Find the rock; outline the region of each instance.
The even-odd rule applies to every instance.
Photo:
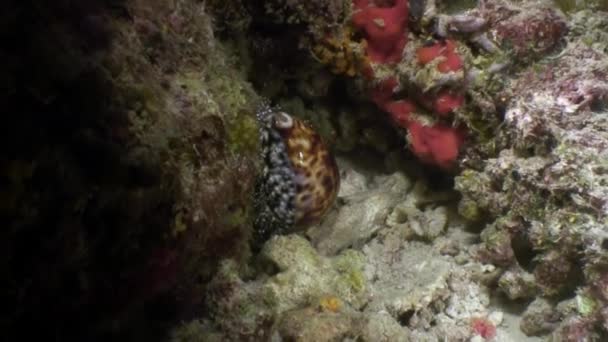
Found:
[[[511,300],[527,298],[533,298],[536,294],[537,287],[535,281],[534,275],[533,275],[518,267],[505,271],[500,277],[498,281],[498,286]]]
[[[390,212],[399,202],[404,201],[411,186],[409,179],[401,173],[397,173],[387,176],[379,176],[367,184],[363,181],[362,176],[352,171],[346,171],[348,176],[345,180],[346,184],[341,189],[338,200],[339,204],[335,212],[330,213],[328,217],[318,226],[311,228],[307,233],[315,247],[323,254],[332,255],[348,247],[360,247],[381,228],[385,227],[385,219]],[[364,186],[365,190],[357,191]]]
[[[397,234],[391,234],[381,238],[377,239],[366,245],[363,250],[368,262],[365,268],[365,275],[369,285],[371,298],[367,306],[367,310],[375,312],[387,311],[394,317],[399,317],[426,307],[436,300],[445,299],[450,294],[446,283],[450,273],[450,263],[442,259],[440,255],[434,252],[426,245],[420,242],[404,242]]]
[[[263,287],[275,300],[275,307],[280,312],[303,305],[312,298],[325,294],[332,294],[356,308],[361,307],[367,299],[367,283],[364,273],[365,258],[362,253],[352,250],[347,250],[334,257],[330,258],[319,255],[307,240],[297,235],[277,236],[269,241],[264,247],[261,254],[264,263],[271,263],[278,269],[278,273],[267,280]]]
[[[555,329],[559,322],[561,316],[549,302],[546,299],[538,298],[529,304],[522,316],[522,320],[520,326],[521,330],[528,336],[534,336],[543,335],[548,333]]]

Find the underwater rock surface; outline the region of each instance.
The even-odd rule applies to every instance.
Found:
[[[328,308],[326,299],[302,302],[265,331],[275,338],[329,340],[361,338],[357,317],[379,315],[398,331],[397,340],[494,340],[499,341],[600,339],[605,336],[606,278],[606,195],[604,171],[606,163],[606,50],[602,42],[606,12],[563,12],[550,1],[501,1],[496,0],[456,9],[436,1],[417,3],[422,8],[410,8],[419,18],[412,26],[400,60],[391,54],[390,62],[369,61],[348,31],[332,32],[331,40],[312,38],[313,52],[326,54],[319,61],[336,74],[358,75],[348,94],[368,98],[384,111],[395,125],[406,130],[412,153],[424,161],[445,168],[455,161],[455,189],[462,197],[430,191],[422,181],[398,172],[388,175],[369,175],[343,159],[339,163],[344,182],[336,207],[321,223],[307,231],[315,254],[330,258],[356,249],[365,272],[365,306],[334,293],[317,295],[337,297]],[[308,118],[317,122],[342,149],[350,151],[362,144],[344,144],[344,132],[353,133],[349,141],[356,141],[358,114],[349,121],[341,111],[336,122],[327,111],[317,117],[311,109]],[[422,46],[419,37],[420,31],[438,34],[455,42]],[[386,25],[398,25],[397,3],[381,4]],[[442,126],[446,119],[462,123],[467,139]],[[384,39],[380,32],[376,36],[364,24],[365,40]],[[386,156],[394,155],[393,149],[373,148]],[[325,325],[336,327],[327,335],[321,334]],[[433,129],[420,128],[411,115]],[[365,1],[356,1],[355,11],[363,9]],[[443,143],[453,144],[448,150],[437,147]],[[331,54],[341,47],[345,55]],[[267,282],[257,274],[255,282]],[[366,67],[371,65],[372,77]]]
[[[353,247],[358,248],[380,229],[386,226],[386,218],[398,202],[402,202],[406,197],[411,184],[409,179],[401,174],[396,174],[384,177],[377,177],[370,181],[362,174],[352,169],[345,172],[347,179],[343,181],[342,189],[339,194],[341,203],[335,206],[335,212],[330,213],[321,224],[306,231],[312,243],[320,253],[327,255],[333,255],[347,247]]]
[[[178,320],[176,313],[201,306],[201,289],[215,272],[220,257],[244,258],[248,249],[250,193],[255,177],[258,136],[254,113],[257,96],[234,57],[234,53],[215,37],[212,17],[200,2],[152,3],[141,1],[60,1],[37,3],[11,1],[3,4],[1,34],[6,44],[0,59],[4,67],[1,100],[7,115],[2,127],[2,152],[0,171],[3,186],[0,216],[3,220],[1,236],[3,287],[1,324],[5,340],[39,339],[77,341],[163,339],[168,325]]]
[[[154,4],[139,0],[57,2],[45,4],[10,2],[0,16],[8,49],[0,57],[6,67],[0,98],[7,114],[2,136],[0,216],[7,222],[1,233],[1,270],[5,277],[1,326],[8,339],[26,340],[35,332],[57,340],[290,341],[608,341],[608,8],[606,1],[480,0],[319,0],[309,1],[183,0]],[[259,159],[260,145],[255,109],[262,96],[312,127],[336,154],[342,182],[336,203],[321,222],[300,233],[269,236],[251,251],[255,181],[268,163]]]
[[[604,12],[592,13],[585,11],[574,15],[570,33],[566,38],[567,43],[557,55],[547,57],[547,61],[524,69],[509,80],[505,93],[509,100],[505,108],[505,125],[502,129],[508,134],[510,143],[494,157],[483,161],[480,168],[464,170],[456,179],[456,187],[463,195],[463,200],[493,218],[483,233],[479,259],[507,270],[498,283],[500,287],[510,298],[537,298],[530,306],[522,330],[533,335],[546,333],[561,322],[553,337],[557,341],[574,339],[573,329],[580,329],[580,336],[598,341],[600,328],[605,320],[600,309],[608,305],[607,298],[598,288],[604,287],[608,262],[606,245],[608,230],[608,184],[605,169],[608,164],[608,58],[604,44],[594,39],[602,35],[598,21],[608,25],[608,14]],[[573,299],[585,305],[570,311],[559,310],[556,303]],[[544,302],[545,322],[531,325],[533,312],[538,312],[543,298],[552,300]]]
[[[353,240],[346,241],[337,237],[349,235],[345,233],[314,237],[321,247],[318,251],[304,238],[296,235],[276,236],[265,244],[255,264],[256,269],[239,269],[236,263],[228,261],[209,285],[208,304],[214,324],[202,330],[207,334],[217,334],[227,340],[266,340],[329,341],[356,338],[362,341],[398,341],[421,340],[438,341],[447,336],[463,339],[479,336],[496,336],[496,340],[509,341],[518,325],[502,326],[503,312],[492,305],[489,286],[497,277],[496,268],[476,261],[474,252],[475,234],[464,230],[464,222],[455,216],[454,208],[445,210],[450,213],[443,221],[445,225],[437,237],[422,237],[412,233],[412,226],[418,225],[407,220],[396,225],[383,224],[368,236],[356,235],[357,228],[353,227]],[[373,180],[362,182],[363,174],[347,163],[339,162],[350,176],[343,179],[344,193],[350,196],[367,193],[362,188],[411,188],[408,176],[401,173],[375,176]],[[381,201],[385,220],[400,203],[418,203],[413,207],[429,216],[427,222],[432,222],[433,208],[450,196],[445,193],[431,191],[418,185],[418,190],[404,191],[398,200],[394,200],[395,194],[384,192],[389,199]],[[338,241],[341,246],[354,242],[355,248],[328,249],[324,239]],[[323,225],[328,229],[334,226],[337,232],[345,231],[347,226],[329,218]],[[358,209],[361,204],[356,201],[344,201],[337,211]],[[185,341],[178,337],[190,324],[175,331],[175,341]],[[313,236],[318,227],[313,227],[307,232]],[[370,197],[376,196],[375,192],[369,192]]]

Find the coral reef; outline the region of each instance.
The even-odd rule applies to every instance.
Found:
[[[438,203],[449,198],[449,194],[430,190],[422,184],[412,186],[406,175],[399,173],[382,176],[366,176],[361,169],[342,161],[340,165],[352,176],[345,177],[341,195],[351,199],[363,195],[370,189],[384,189],[367,195],[372,198],[383,191],[394,189],[388,200],[380,200],[379,209],[373,209],[374,217],[364,221],[376,226],[372,234],[362,235],[356,224],[348,225],[354,237],[349,240],[348,227],[339,220],[328,219],[319,226],[337,233],[321,236],[319,227],[312,227],[308,233],[320,247],[319,252],[304,238],[296,235],[276,236],[265,244],[255,264],[257,269],[240,269],[234,261],[227,261],[210,284],[207,304],[214,324],[204,326],[196,321],[176,329],[175,336],[190,333],[193,324],[201,330],[201,337],[219,332],[224,340],[290,339],[300,341],[327,341],[356,338],[362,341],[439,340],[447,336],[463,340],[471,338],[509,340],[511,333],[502,326],[503,313],[491,305],[489,288],[478,279],[490,276],[494,271],[474,259],[475,254],[468,251],[474,244],[473,234],[463,232],[463,222],[435,209]],[[360,201],[344,201],[336,211],[354,213],[360,206]],[[434,235],[426,235],[422,241],[414,232],[416,227],[429,228]],[[434,221],[441,222],[438,233],[434,228]],[[386,222],[378,221],[385,216]]]
[[[499,282],[500,288],[511,298],[537,298],[527,310],[522,328],[528,334],[548,333],[557,327],[557,319],[563,320],[553,335],[556,340],[576,340],[584,337],[592,340],[600,338],[599,325],[603,320],[599,308],[607,305],[604,296],[593,290],[606,272],[606,248],[602,244],[606,237],[607,193],[604,168],[608,159],[606,152],[608,137],[605,132],[606,118],[608,56],[599,41],[594,41],[598,23],[607,21],[607,13],[591,14],[587,11],[587,30],[581,30],[582,23],[575,19],[570,33],[565,37],[567,44],[558,55],[550,58],[550,62],[533,64],[511,78],[504,92],[509,99],[505,109],[504,131],[509,133],[508,143],[495,157],[484,160],[479,169],[466,169],[456,179],[456,188],[464,195],[464,200],[477,206],[476,211],[483,211],[495,220],[482,233],[483,242],[478,251],[478,259],[508,269]],[[557,314],[542,298],[560,301],[575,297],[588,304],[568,314]]]
[[[313,57],[323,64],[329,66],[331,72],[335,74],[344,74],[353,78],[363,68],[367,65],[367,59],[356,52],[357,45],[352,41],[352,29],[347,28],[333,35],[327,36],[322,39],[312,47],[312,51]]]
[[[407,34],[408,4],[404,1],[394,1],[391,6],[381,3],[366,1],[354,1],[355,12],[352,19],[355,26],[361,29],[366,37],[367,55],[373,63],[364,74],[370,85],[372,99],[376,105],[389,114],[394,123],[407,131],[411,149],[421,160],[445,168],[450,168],[458,155],[463,136],[458,128],[445,125],[427,116],[416,118],[422,114],[412,99],[403,99],[393,100],[393,94],[401,89],[415,87],[411,92],[420,92],[420,101],[433,103],[429,109],[437,111],[437,115],[444,117],[462,104],[463,98],[444,89],[440,94],[432,94],[430,90],[437,92],[437,88],[445,84],[443,80],[462,69],[461,59],[455,51],[455,46],[453,41],[438,42],[432,46],[417,49],[415,58],[406,50]],[[422,75],[430,74],[443,74],[435,79],[426,76],[423,82]],[[408,45],[417,45],[415,41]],[[420,63],[420,67],[416,67],[416,63]],[[412,78],[411,73],[417,73]]]
[[[401,59],[402,51],[407,41],[407,30],[408,4],[406,0],[395,0],[392,4],[389,2],[379,4],[372,0],[353,0],[354,12],[352,18],[354,26],[363,31],[365,39],[366,52],[372,62],[383,64],[399,62]]]
[[[606,263],[605,146],[606,78],[605,13],[573,10],[565,14],[547,1],[490,0],[477,2],[357,0],[340,20],[287,20],[281,15],[274,21],[295,29],[304,25],[308,31],[297,36],[298,48],[310,53],[310,60],[294,59],[292,65],[311,65],[306,71],[267,83],[272,92],[287,109],[311,121],[338,151],[349,152],[338,163],[343,181],[336,206],[324,220],[304,233],[310,242],[290,235],[271,239],[249,269],[232,268],[229,285],[217,278],[208,295],[212,307],[218,308],[206,330],[221,333],[228,339],[280,338],[298,340],[378,340],[385,332],[397,340],[527,340],[525,334],[559,341],[600,340],[606,336]],[[385,133],[392,130],[381,117],[406,138],[412,155],[419,161],[456,173],[454,188],[460,195],[431,188],[424,170],[403,174],[403,160],[409,157]],[[355,257],[358,287],[343,287],[326,279],[336,279],[335,261],[347,256]],[[352,160],[361,159],[366,147],[383,155],[371,172]],[[294,6],[294,17],[307,18],[311,8]],[[522,316],[514,316],[503,304],[516,305]],[[277,70],[289,70],[283,65],[276,58]],[[234,308],[247,308],[240,315]],[[314,272],[319,282],[311,281]],[[262,294],[275,293],[270,299]]]
[[[342,304],[328,304],[327,296],[333,296],[330,301],[343,301],[355,307],[361,307],[366,297],[367,290],[366,281],[363,275],[363,258],[361,253],[350,250],[332,258],[326,258],[318,255],[312,246],[304,239],[296,235],[276,236],[265,245],[260,254],[260,262],[267,271],[257,272],[257,279],[252,281],[243,281],[234,262],[227,261],[209,285],[209,308],[216,323],[229,340],[247,340],[267,338],[276,332],[271,329],[278,319],[286,320],[284,313],[310,305],[319,305],[326,308],[334,307],[335,312]]]
[[[527,63],[545,55],[556,47],[567,29],[565,20],[559,12],[552,10],[550,2],[525,2],[518,6],[511,6],[506,2],[487,2],[481,10],[481,16],[486,19],[490,28],[489,33],[493,38],[499,49],[503,50],[508,56],[508,58],[516,60],[520,63]]]
[[[600,289],[606,265],[603,243],[605,226],[603,166],[605,157],[603,126],[606,97],[606,58],[602,30],[605,14],[585,12],[566,17],[549,2],[489,0],[447,13],[448,7],[440,2],[409,2],[410,21],[400,1],[357,1],[353,3],[352,25],[363,40],[350,33],[351,27],[334,28],[330,37],[339,37],[337,46],[349,53],[347,59],[366,61],[358,67],[338,68],[350,76],[355,76],[353,95],[371,100],[386,113],[395,126],[406,131],[411,152],[422,161],[448,169],[460,167],[455,187],[463,195],[457,208],[463,216],[485,227],[480,235],[481,243],[463,250],[457,245],[445,243],[438,248],[443,256],[452,256],[459,266],[466,265],[469,256],[489,267],[478,273],[466,267],[453,271],[478,286],[478,294],[464,302],[481,301],[480,311],[452,308],[450,319],[458,321],[454,312],[466,311],[467,330],[449,329],[451,336],[476,334],[481,338],[505,338],[499,319],[489,314],[486,285],[494,284],[510,300],[549,300],[548,314],[536,314],[534,306],[529,308],[527,317],[541,317],[537,328],[533,319],[521,324],[524,332],[534,335],[551,333],[556,328],[554,336],[599,336],[605,300]],[[404,181],[388,178],[372,185],[375,191],[364,192],[370,185],[362,175],[348,173],[356,182],[341,193],[338,206],[324,222],[306,233],[320,252],[329,256],[349,248],[367,250],[379,238],[383,247],[398,230],[399,241],[414,239],[438,245],[452,224],[448,209],[439,205],[427,207]],[[440,308],[416,313],[408,322],[409,333],[421,334],[418,328],[429,324],[428,315],[444,311]],[[408,310],[396,309],[394,300],[388,300],[386,309],[396,320],[409,315]],[[357,132],[349,126],[358,120],[355,116],[341,120],[334,132]],[[434,301],[446,303],[457,297],[455,285]],[[563,310],[570,298],[578,298],[583,305],[575,310]],[[435,328],[436,336],[447,336],[446,323]],[[386,269],[377,275],[378,281],[390,279],[390,271]],[[336,65],[334,54],[320,60],[325,64]],[[381,249],[373,258],[381,260],[387,252]],[[383,284],[379,294],[392,293]]]
[[[2,333],[16,341],[36,332],[60,340],[289,341],[465,341],[600,341],[608,339],[608,134],[608,54],[606,1],[485,0],[481,1],[364,0],[178,1],[153,5],[140,0],[93,0],[80,3],[15,4],[1,15],[8,49],[0,57],[7,67],[1,98],[7,115],[0,161],[3,190],[0,214],[7,222],[1,236],[5,281]],[[255,205],[283,203],[282,190],[270,173],[287,159],[288,131],[277,133],[291,122],[302,124],[311,141],[324,141],[323,154],[340,153],[337,162],[314,168],[343,179],[338,193],[337,181],[311,221],[297,233],[282,231],[288,221],[279,219],[278,227],[251,244],[254,224],[268,229]],[[269,123],[254,116],[261,97],[290,115],[272,113]],[[256,180],[277,196],[267,203],[254,193]],[[258,125],[271,123],[261,129],[275,134],[271,150]]]

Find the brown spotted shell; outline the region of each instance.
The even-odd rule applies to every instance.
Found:
[[[275,115],[275,126],[279,131],[284,140],[287,149],[287,153],[295,173],[296,192],[295,201],[295,215],[294,222],[297,227],[316,223],[328,212],[336,199],[340,183],[338,167],[333,156],[320,136],[313,128],[301,120],[280,112]]]

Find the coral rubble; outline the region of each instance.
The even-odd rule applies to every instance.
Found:
[[[219,333],[228,340],[285,339],[326,341],[353,338],[364,341],[439,340],[444,337],[464,339],[477,337],[490,339],[495,336],[506,339],[510,334],[501,327],[503,313],[491,306],[489,288],[479,279],[490,275],[493,271],[474,259],[474,254],[467,251],[472,245],[471,234],[462,232],[462,222],[456,219],[446,220],[446,214],[434,203],[445,199],[447,194],[434,192],[421,185],[411,187],[406,175],[396,173],[361,182],[362,175],[346,163],[343,167],[359,175],[345,179],[343,194],[364,196],[368,188],[401,189],[390,196],[388,201],[379,200],[381,211],[387,222],[382,222],[371,217],[362,220],[371,226],[372,234],[361,235],[356,224],[344,226],[340,220],[330,219],[320,226],[336,233],[317,236],[318,226],[309,232],[320,247],[323,256],[303,237],[292,235],[274,237],[265,244],[256,263],[259,270],[251,269],[240,270],[234,262],[227,261],[209,286],[208,303],[214,324],[203,329],[204,334]],[[343,203],[337,214],[359,210],[360,202],[354,200]],[[430,228],[433,235],[426,235],[421,242],[416,234],[416,228]],[[175,334],[184,334],[192,328],[185,324]],[[355,237],[349,241],[348,227]],[[434,222],[438,222],[439,230],[434,230]],[[447,248],[456,251],[446,254]]]

